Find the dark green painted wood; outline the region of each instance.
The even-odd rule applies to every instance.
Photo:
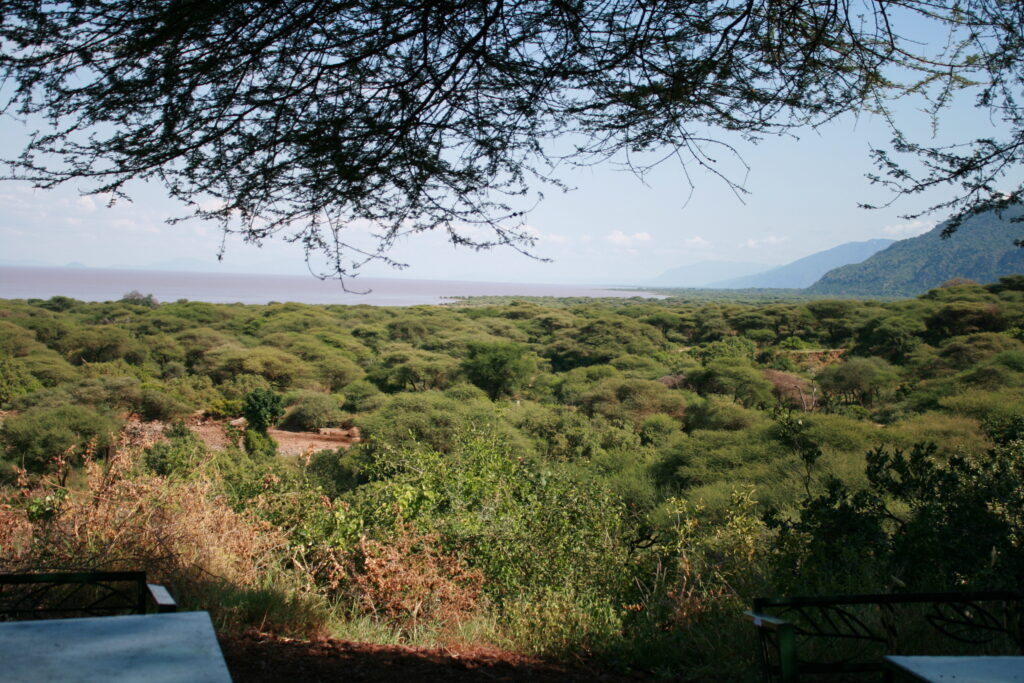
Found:
[[[176,603],[163,586],[147,583],[145,571],[96,571],[91,572],[63,572],[8,574],[0,574],[0,620],[17,620],[53,617],[88,616],[115,614],[146,614],[150,598],[155,604],[159,612],[176,612]],[[22,587],[27,590],[19,590],[15,587]]]
[[[881,658],[851,658],[847,661],[817,661],[801,659],[798,642],[826,644],[830,641],[861,643],[864,650],[886,650],[883,654],[899,654],[887,650],[900,641],[901,630],[908,625],[900,623],[899,606],[921,605],[928,611],[914,620],[913,627],[930,629],[938,639],[983,645],[996,641],[1016,647],[1018,653],[1024,653],[1024,593],[1011,591],[965,592],[773,597],[757,598],[745,616],[755,624],[759,638],[759,653],[765,680],[792,683],[799,680],[801,675],[878,674],[887,680],[891,680],[891,669],[887,668]],[[878,608],[872,615],[878,621],[872,621],[857,613],[857,607]]]

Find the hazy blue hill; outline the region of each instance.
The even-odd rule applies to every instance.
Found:
[[[813,284],[829,271],[844,265],[859,263],[895,242],[890,239],[874,239],[862,242],[851,242],[801,258],[789,264],[760,273],[711,283],[708,287],[730,289],[753,288],[806,288]]]
[[[760,272],[771,266],[761,263],[719,261],[704,261],[695,264],[673,268],[650,280],[644,282],[643,285],[662,287],[701,288],[709,286],[710,282],[727,278],[736,278]]]
[[[914,238],[899,241],[861,263],[843,266],[827,273],[805,292],[816,295],[917,296],[955,277],[967,278],[983,284],[997,281],[999,277],[1024,272],[1024,248],[1016,247],[1013,242],[1023,236],[1024,225],[1009,222],[1011,218],[1024,214],[1024,210],[1003,211],[1002,218],[991,212],[967,219],[950,239],[942,240],[940,236],[945,224],[941,224],[929,232]]]

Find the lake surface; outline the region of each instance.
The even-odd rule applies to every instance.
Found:
[[[45,299],[59,295],[86,301],[116,301],[132,290],[151,295],[161,302],[183,299],[220,303],[264,304],[272,301],[329,304],[400,306],[442,303],[454,297],[481,296],[607,297],[627,298],[636,296],[658,298],[654,293],[616,290],[593,286],[363,278],[345,281],[352,292],[345,292],[338,280],[317,280],[312,276],[113,270],[85,268],[56,268],[0,266],[0,299]],[[354,293],[370,290],[365,294]]]

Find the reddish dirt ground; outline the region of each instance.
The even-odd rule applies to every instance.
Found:
[[[334,450],[340,447],[347,447],[361,440],[358,428],[354,427],[350,429],[324,429],[317,432],[293,432],[271,428],[267,433],[278,442],[279,452],[283,455],[293,456],[309,452],[327,449]],[[204,420],[198,417],[193,417],[186,422],[189,428],[201,437],[211,450],[221,450],[229,445],[223,423],[215,420]],[[138,420],[129,419],[125,426],[125,431],[131,443],[145,447],[161,439],[164,426],[162,422],[142,422]]]
[[[457,652],[397,646],[386,646],[330,640],[314,641],[299,641],[258,634],[251,634],[236,638],[222,637],[220,643],[234,683],[267,683],[285,681],[376,681],[385,682],[436,681],[447,682],[480,681],[526,681],[584,683],[634,681],[639,678],[612,674],[583,667],[568,667],[496,650],[470,650]]]
[[[270,428],[267,433],[278,442],[279,452],[286,455],[296,455],[311,451],[315,451],[327,449],[334,450],[340,447],[347,447],[359,441],[359,429],[354,427],[350,430],[332,429],[321,430],[317,433],[309,432],[293,432]]]

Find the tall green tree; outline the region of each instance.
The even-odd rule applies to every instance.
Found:
[[[262,434],[266,434],[267,429],[275,424],[284,414],[284,400],[280,395],[268,389],[256,389],[246,394],[243,399],[243,415],[247,420],[248,428]]]
[[[514,394],[529,382],[537,367],[536,360],[529,348],[523,345],[509,342],[479,342],[470,345],[462,366],[464,372],[469,380],[488,393],[492,400],[500,397]]]
[[[848,581],[846,587],[862,591],[879,591],[894,580],[911,590],[960,589],[1015,589],[1024,577],[1024,548],[1021,544],[1024,502],[1024,418],[1016,416],[985,427],[996,446],[983,454],[959,454],[945,459],[937,456],[935,444],[921,443],[909,450],[878,448],[866,454],[867,489],[854,490],[835,477],[826,478],[822,492],[807,496],[802,502],[797,520],[771,519],[781,530],[779,541],[782,563],[792,572],[789,577],[805,590],[809,584],[833,588]]]
[[[840,397],[845,400],[866,406],[870,405],[883,396],[893,392],[900,375],[898,369],[883,359],[875,357],[868,358],[850,357],[844,362],[828,366],[817,376],[817,380],[826,393]]]

